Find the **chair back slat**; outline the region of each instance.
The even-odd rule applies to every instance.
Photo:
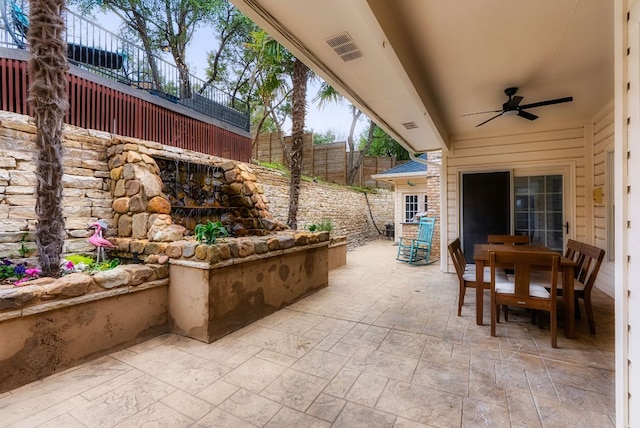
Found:
[[[604,250],[589,244],[583,243],[580,250],[581,258],[581,262],[575,270],[576,272],[576,277],[585,287],[585,293],[589,293],[594,284],[606,251]]]
[[[492,281],[496,281],[493,277],[496,267],[513,266],[515,277],[515,296],[528,299],[530,295],[529,291],[531,279],[532,268],[541,268],[550,270],[551,274],[548,280],[552,298],[555,298],[557,291],[557,281],[560,255],[548,252],[525,251],[519,252],[508,252],[492,251],[490,254],[490,263],[492,274]]]
[[[422,217],[419,223],[417,236],[417,240],[431,243],[435,222],[435,218],[427,217]]]
[[[457,238],[448,245],[448,251],[453,263],[456,270],[457,276],[461,279],[464,274],[465,266],[461,262],[460,258],[461,250],[461,245],[460,240],[461,239]]]
[[[491,282],[491,335],[496,337],[496,324],[499,318],[499,308],[503,305],[548,311],[550,315],[551,344],[552,348],[557,348],[557,328],[556,305],[558,274],[560,262],[560,255],[550,251],[490,251]],[[498,283],[496,279],[496,267],[510,265],[514,267],[515,277],[513,288],[510,284]],[[532,267],[550,270],[552,274],[545,280],[531,279]],[[549,289],[548,293],[545,288]]]
[[[582,246],[584,245],[583,243],[572,239],[567,240],[567,246],[565,252],[565,257],[575,262],[578,267],[582,265],[584,258],[584,254],[581,253]],[[579,272],[580,272],[577,267],[574,271],[574,278],[578,280]]]

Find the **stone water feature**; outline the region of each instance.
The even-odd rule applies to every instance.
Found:
[[[245,167],[236,168],[236,163],[228,162],[218,165],[208,165],[177,160],[156,158],[163,186],[163,193],[167,195],[171,208],[171,213],[174,223],[179,224],[192,232],[198,223],[205,223],[209,221],[222,221],[231,236],[261,236],[274,229],[274,224],[269,219],[268,209],[260,185],[256,183],[255,175]]]
[[[168,262],[170,266],[170,283],[168,301],[170,331],[209,343],[328,285],[329,255],[330,238],[328,233],[292,231],[271,216],[262,188],[249,165],[227,160],[199,162],[177,156],[169,158],[158,153],[145,153],[145,146],[131,144],[113,145],[109,150],[111,173],[115,191],[114,210],[118,236],[111,239],[119,254],[126,256],[136,253],[145,263]],[[190,234],[197,224],[208,220],[221,221],[231,235],[212,244],[198,243]],[[345,249],[345,241],[339,248]]]

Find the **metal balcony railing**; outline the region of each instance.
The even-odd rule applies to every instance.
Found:
[[[248,131],[250,125],[248,104],[190,74],[183,73],[175,66],[132,42],[98,26],[72,11],[66,10],[64,14],[66,25],[67,56],[70,63],[96,74],[184,106],[226,123]],[[0,0],[0,46],[19,49],[28,49],[27,34],[29,26],[29,0]]]

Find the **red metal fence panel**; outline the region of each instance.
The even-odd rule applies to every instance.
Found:
[[[166,108],[135,96],[100,84],[76,75],[67,74],[70,110],[65,119],[66,123],[83,128],[92,129],[155,142],[198,152],[246,162],[251,159],[251,139],[247,137]],[[0,58],[0,109],[26,115],[30,113],[27,101],[28,78],[27,69],[27,62],[8,58]],[[131,88],[132,92],[139,90]]]

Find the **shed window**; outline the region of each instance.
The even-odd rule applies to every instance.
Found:
[[[419,217],[426,215],[428,211],[428,196],[422,192],[417,194],[405,194],[404,218],[404,222],[417,222]]]
[[[405,222],[412,222],[414,218],[418,212],[418,195],[405,195]]]

